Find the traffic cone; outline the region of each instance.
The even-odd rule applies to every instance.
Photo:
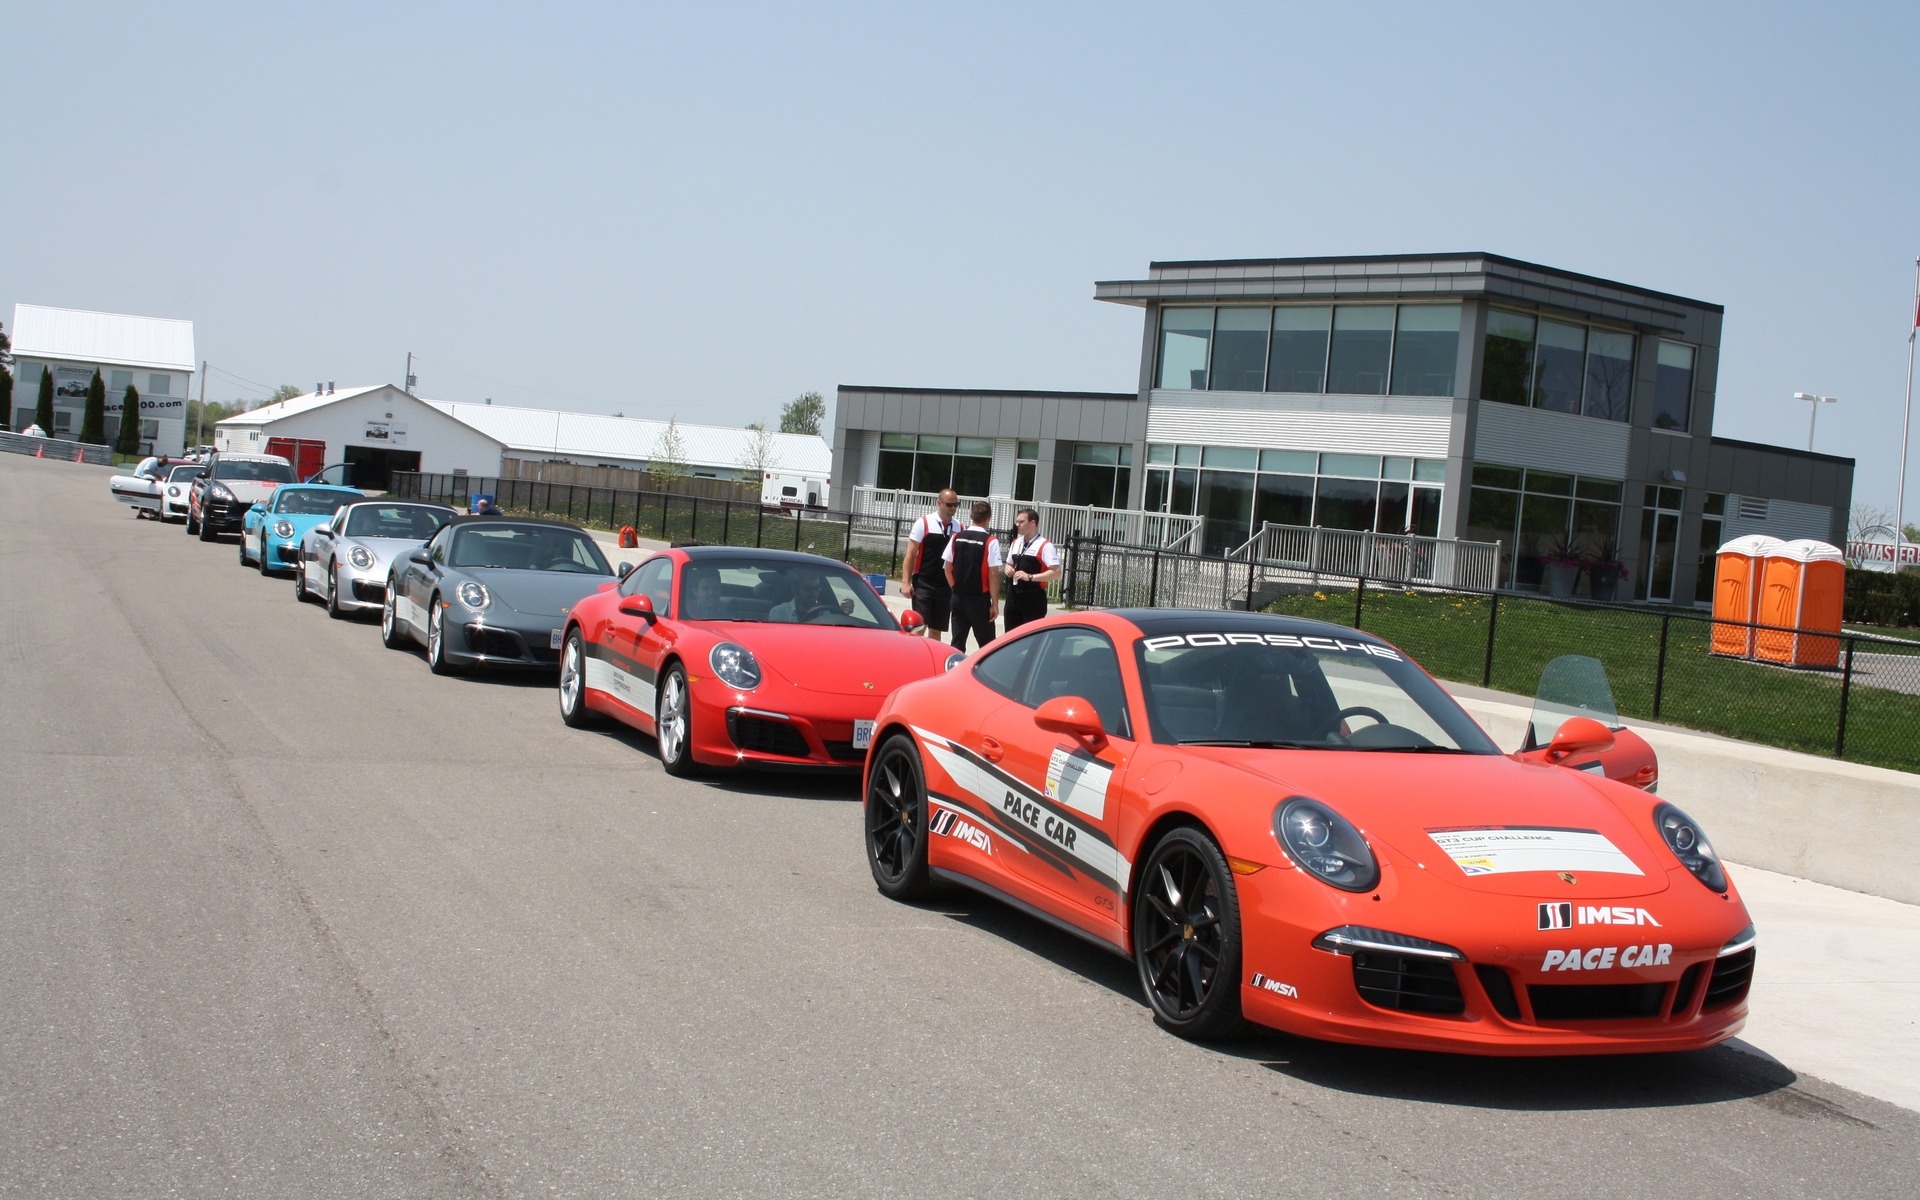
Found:
[[[74,455],[73,461],[77,463],[84,463],[84,454],[82,450],[76,448]]]
[[[635,529],[631,526],[623,526],[619,531],[618,540],[619,548],[637,548],[637,537]]]
[[[44,445],[37,447],[35,452],[34,457],[39,458],[45,458],[45,450]]]

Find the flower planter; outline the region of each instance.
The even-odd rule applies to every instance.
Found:
[[[1581,570],[1580,564],[1572,562],[1548,562],[1543,565],[1542,592],[1547,595],[1557,597],[1572,597]]]
[[[1619,587],[1624,575],[1624,569],[1619,564],[1596,564],[1589,569],[1589,585],[1591,597],[1599,601],[1611,601],[1616,599]]]

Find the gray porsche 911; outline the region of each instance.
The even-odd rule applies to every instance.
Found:
[[[562,522],[483,515],[456,517],[440,528],[421,549],[395,558],[387,583],[382,615],[382,642],[393,650],[424,641],[431,670],[443,674],[476,665],[557,668],[566,615],[581,598],[614,581],[615,573],[595,542],[583,530]]]

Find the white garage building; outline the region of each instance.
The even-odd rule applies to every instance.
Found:
[[[185,446],[185,407],[197,366],[192,321],[18,304],[14,305],[11,344],[16,359],[13,414],[0,414],[17,432],[33,424],[41,376],[50,372],[54,379],[54,425],[45,433],[72,440],[82,427],[86,391],[94,373],[99,372],[105,388],[105,438],[110,446],[117,438],[127,387],[134,387],[139,398],[142,453],[179,454]]]

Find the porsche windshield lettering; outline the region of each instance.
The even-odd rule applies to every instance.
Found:
[[[1368,655],[1392,661],[1402,661],[1402,655],[1386,646],[1322,636],[1272,633],[1261,634],[1242,632],[1201,632],[1188,634],[1150,637],[1143,640],[1143,646],[1149,652],[1187,646],[1199,648],[1242,645],[1265,646]]]

